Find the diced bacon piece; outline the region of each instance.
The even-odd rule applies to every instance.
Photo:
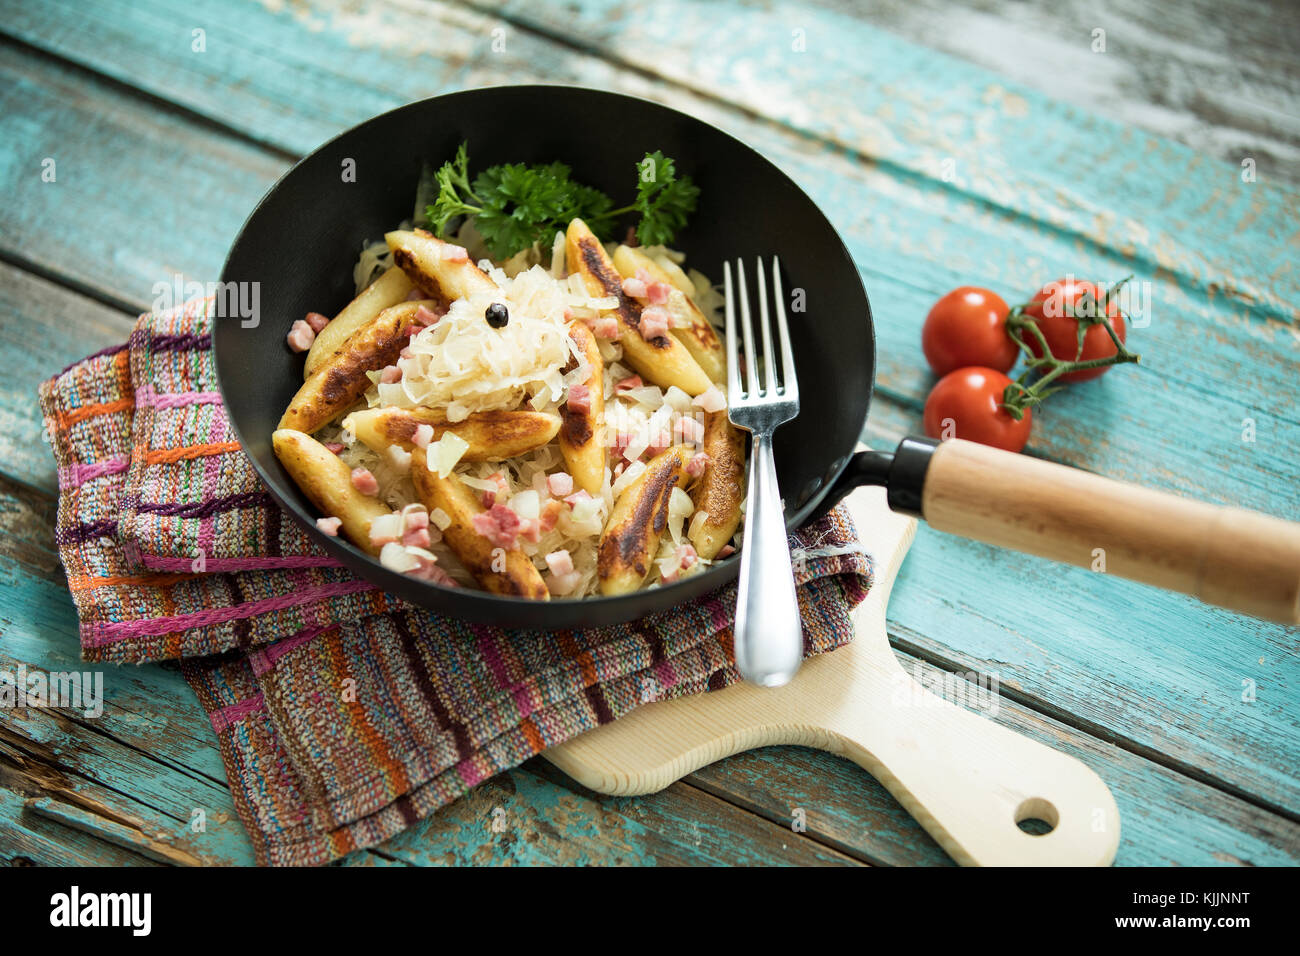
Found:
[[[429,525],[429,515],[422,505],[408,505],[401,511],[404,530],[428,529]]]
[[[648,341],[667,335],[670,324],[670,316],[666,309],[659,306],[650,306],[641,311],[639,329],[642,337]]]
[[[651,440],[642,456],[643,458],[647,456],[653,458],[665,451],[672,446],[673,442],[671,435],[667,429],[662,429],[656,434],[651,436]]]
[[[698,554],[692,545],[683,542],[677,549],[674,556],[675,564],[671,569],[661,572],[661,578],[666,583],[676,582],[682,573],[687,570],[695,564],[698,558]]]
[[[461,246],[450,244],[446,244],[441,249],[441,258],[446,261],[451,262],[467,262],[469,258],[467,250]]]
[[[547,484],[550,494],[558,498],[562,498],[573,493],[574,484],[572,476],[566,472],[558,472],[547,477]]]
[[[314,333],[319,333],[331,321],[328,317],[316,312],[310,312],[306,314],[304,321],[310,326]]]
[[[677,419],[673,430],[682,442],[697,443],[703,441],[705,428],[703,424],[694,418],[683,415]]]
[[[303,352],[309,350],[314,342],[316,333],[305,320],[296,320],[292,325],[290,331],[286,337],[287,345],[295,352]]]
[[[522,518],[521,525],[519,533],[520,537],[533,543],[539,542],[541,536],[542,530],[539,518]]]
[[[581,502],[591,500],[592,496],[585,490],[580,490],[571,495],[565,497],[564,501],[571,506],[575,506]]]
[[[354,487],[364,495],[373,496],[377,494],[379,489],[377,479],[368,469],[359,467],[353,469],[351,473],[351,481]]]
[[[560,576],[570,574],[574,571],[574,565],[569,551],[564,549],[551,552],[545,556],[546,564],[553,574]]]
[[[652,305],[665,305],[668,301],[672,287],[667,283],[658,281],[654,281],[646,286],[647,298]]]
[[[593,333],[598,338],[609,340],[618,340],[620,331],[617,318],[613,316],[601,316],[596,319],[592,326]]]
[[[732,544],[727,544],[720,549],[717,555],[718,558],[725,558],[735,554],[737,549]]]
[[[636,270],[635,276],[648,286],[652,282],[654,281],[648,270],[643,267],[641,267]]]
[[[591,412],[591,391],[587,385],[575,384],[568,387],[566,403],[570,410],[581,414],[585,414]]]
[[[450,587],[458,587],[459,585],[448,573],[434,562],[422,557],[418,561],[417,567],[408,572],[411,576]]]
[[[647,299],[647,285],[642,279],[631,277],[623,279],[621,286],[623,293],[631,297],[639,299]]]
[[[392,384],[401,380],[403,374],[402,369],[395,365],[388,365],[381,372],[379,381],[384,384]]]
[[[485,508],[492,508],[498,497],[504,498],[509,496],[509,488],[503,475],[501,472],[495,472],[485,479],[494,482],[497,486],[498,491],[484,491],[481,493],[482,503]]]
[[[417,325],[426,327],[434,325],[440,320],[442,314],[432,310],[427,306],[421,305],[416,311],[413,317],[413,321]]]
[[[707,454],[701,452],[694,455],[687,463],[685,467],[686,473],[693,477],[699,477],[704,473],[711,460]]]
[[[487,538],[496,546],[506,548],[515,548],[522,525],[522,521],[514,511],[504,504],[493,504],[489,510],[476,515],[472,519],[473,526],[477,532]]]
[[[325,442],[324,447],[330,452],[337,455],[344,451],[346,446],[340,442]]]
[[[635,374],[621,380],[615,384],[615,393],[623,393],[638,388],[644,387],[644,383],[639,375]]]
[[[404,531],[401,542],[404,546],[411,546],[423,548],[428,548],[431,543],[431,537],[428,528],[409,528]]]
[[[559,500],[551,499],[543,506],[539,521],[542,532],[549,532],[555,527],[559,516],[563,511],[565,507],[565,503]]]
[[[317,519],[316,523],[317,529],[330,536],[337,536],[342,520],[336,516]]]
[[[417,447],[427,449],[433,440],[434,436],[434,430],[432,426],[426,423],[421,423],[414,431],[411,439],[413,444]]]
[[[691,544],[687,543],[683,543],[678,549],[678,558],[680,562],[680,566],[682,570],[687,570],[695,564],[699,555]]]
[[[707,413],[712,413],[724,410],[727,406],[726,398],[716,385],[711,385],[708,389],[693,399],[692,403]]]

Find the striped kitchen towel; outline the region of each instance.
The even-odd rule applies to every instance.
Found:
[[[495,775],[556,744],[623,715],[644,703],[720,688],[738,680],[729,648],[734,586],[633,624],[566,632],[510,631],[443,618],[390,597],[337,565],[276,511],[231,436],[215,386],[206,303],[141,317],[128,345],[92,356],[40,386],[41,405],[58,464],[60,492],[56,538],[80,619],[83,656],[91,661],[145,662],[178,656],[216,731],[235,801],[262,863],[315,865],[380,842]],[[792,536],[792,546],[804,555],[799,578],[807,654],[821,653],[852,639],[850,612],[870,587],[871,564],[842,508]]]

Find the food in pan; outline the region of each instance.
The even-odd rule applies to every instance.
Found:
[[[727,417],[724,350],[716,323],[722,296],[668,244],[695,204],[694,186],[657,152],[638,165],[637,200],[620,210],[603,194],[574,182],[563,165],[493,167],[471,180],[464,146],[454,160],[421,182],[424,213],[364,250],[356,270],[357,297],[332,320],[315,313],[292,323],[288,347],[305,354],[303,381],[272,437],[281,464],[320,513],[319,530],[346,538],[392,570],[440,583],[541,600],[623,593],[674,582],[732,554],[738,546],[743,513],[745,444]],[[641,216],[622,244],[608,239],[622,214]]]

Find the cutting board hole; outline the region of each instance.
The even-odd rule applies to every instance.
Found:
[[[1059,823],[1059,814],[1055,806],[1048,800],[1041,798],[1030,798],[1023,801],[1016,810],[1015,817],[1018,828],[1029,835],[1044,835],[1053,831]]]

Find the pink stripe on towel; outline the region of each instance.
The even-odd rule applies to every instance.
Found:
[[[199,404],[222,404],[220,393],[215,391],[208,391],[184,393],[160,393],[155,391],[151,385],[146,384],[135,391],[135,404],[140,407],[173,408]]]
[[[125,472],[130,466],[130,457],[116,456],[100,462],[78,464],[58,469],[58,480],[60,492],[69,490],[96,478]]]
[[[264,709],[264,696],[259,692],[252,696],[236,703],[212,712],[209,716],[211,723],[218,735],[234,724],[250,714]]]
[[[252,602],[181,615],[148,619],[93,623],[83,631],[83,643],[89,646],[99,646],[134,637],[163,635],[197,627],[212,626],[292,607],[309,602],[375,589],[373,585],[361,580],[336,583]]]

